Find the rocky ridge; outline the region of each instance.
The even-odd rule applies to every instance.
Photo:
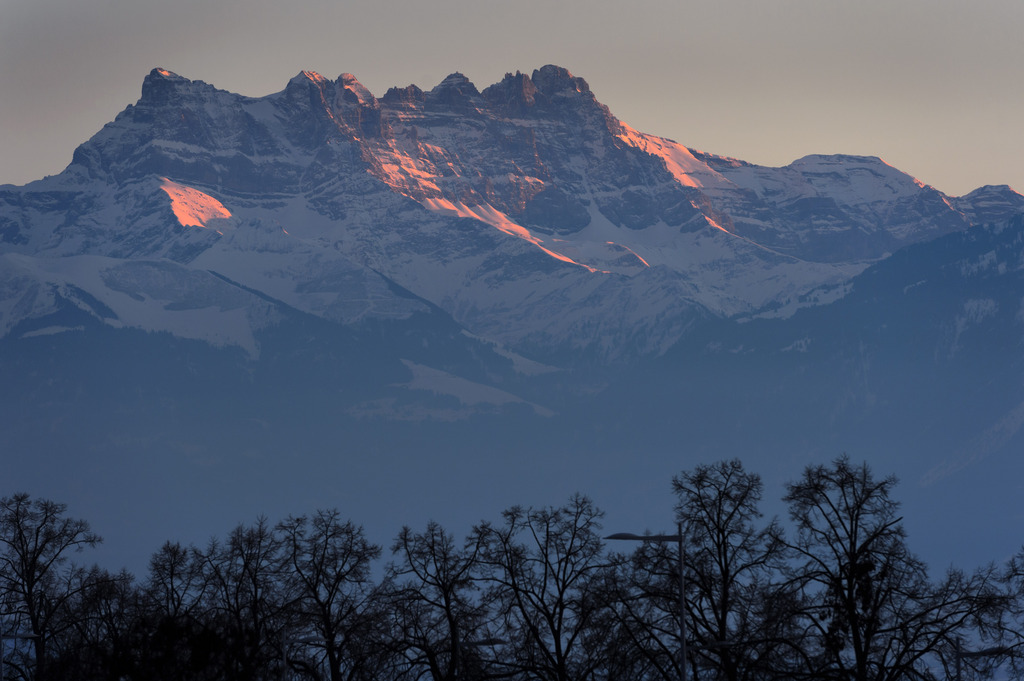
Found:
[[[145,77],[141,98],[77,150],[65,173],[21,187],[0,188],[0,258],[10,290],[0,325],[10,331],[22,316],[40,314],[23,292],[73,286],[121,315],[106,272],[124,262],[160,262],[186,280],[216,274],[232,285],[271,296],[301,310],[345,323],[375,315],[394,316],[435,304],[473,333],[534,354],[570,349],[592,349],[603,357],[659,353],[678,340],[694,318],[796,308],[821,286],[836,286],[900,247],[1024,211],[1024,198],[1007,188],[982,188],[964,197],[951,198],[873,157],[810,156],[782,168],[766,168],[689,149],[673,141],[637,132],[614,117],[582,79],[555,65],[527,74],[516,72],[482,91],[456,72],[428,92],[412,85],[375,97],[350,73],[333,81],[313,72],[301,72],[280,92],[260,98],[242,97],[158,68]],[[252,348],[252,327],[220,335],[221,342]],[[164,320],[155,327],[205,337],[184,319]],[[422,299],[417,303],[391,293],[394,284]],[[165,304],[154,317],[176,316]],[[264,315],[249,309],[250,325]]]

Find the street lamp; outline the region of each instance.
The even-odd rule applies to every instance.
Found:
[[[4,643],[5,639],[16,640],[29,640],[38,638],[37,634],[22,632],[17,632],[5,634],[0,631],[0,681],[3,681],[4,677],[4,663],[5,647]]]
[[[961,640],[958,636],[955,640],[956,674],[956,681],[961,681],[962,660],[966,658],[996,657],[1010,652],[1011,648],[1006,646],[1000,646],[974,651],[963,651]]]
[[[678,571],[680,592],[679,603],[679,633],[680,637],[679,656],[680,681],[687,681],[687,669],[686,664],[687,660],[686,627],[685,623],[687,608],[685,589],[685,556],[681,521],[677,526],[677,535],[658,534],[639,535],[631,533],[618,533],[605,537],[609,540],[626,540],[665,543],[678,542]]]

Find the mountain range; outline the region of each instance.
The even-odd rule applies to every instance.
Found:
[[[699,463],[738,456],[778,490],[806,464],[846,453],[903,478],[909,524],[927,556],[937,561],[997,559],[1020,545],[1020,430],[1024,422],[1024,197],[1005,186],[985,186],[958,198],[943,193],[872,156],[813,155],[776,169],[707,153],[630,128],[599,102],[584,79],[547,65],[529,75],[517,72],[481,91],[457,72],[427,92],[413,85],[375,97],[349,73],[332,80],[304,70],[276,94],[251,99],[156,68],[144,79],[141,98],[77,149],[66,171],[20,187],[0,185],[0,397],[8,486],[69,501],[111,538],[113,560],[138,561],[175,534],[195,541],[260,513],[306,513],[309,504],[339,507],[387,541],[402,526],[436,518],[458,527],[516,503],[556,504],[575,490],[593,495],[612,523],[654,528],[671,522],[670,476]]]

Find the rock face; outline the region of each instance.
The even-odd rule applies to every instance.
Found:
[[[752,314],[765,307],[788,308],[816,287],[836,285],[901,246],[1010,216],[1024,201],[1010,189],[984,189],[954,200],[873,157],[811,156],[783,168],[765,168],[688,149],[672,141],[639,133],[616,119],[582,80],[560,67],[546,66],[528,75],[518,72],[481,91],[459,73],[453,74],[432,89],[392,88],[379,100],[350,73],[333,80],[302,71],[279,93],[259,98],[243,97],[155,68],[143,82],[142,97],[76,151],[71,165],[60,176],[0,192],[0,238],[5,253],[51,262],[56,257],[171,260],[183,268],[219,272],[238,285],[273,295],[304,311],[331,316],[341,309],[392,315],[409,304],[378,300],[361,306],[366,289],[389,296],[378,282],[392,282],[448,313],[470,331],[532,353],[587,349],[607,357],[657,353],[677,341],[694,316]],[[103,276],[74,284],[84,291],[102,285]]]

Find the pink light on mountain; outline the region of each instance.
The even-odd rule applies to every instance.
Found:
[[[579,266],[593,273],[607,273],[607,272],[577,261],[563,254],[543,246],[543,240],[532,234],[529,230],[513,221],[492,206],[486,203],[472,206],[442,198],[425,198],[420,201],[421,205],[436,212],[458,215],[459,217],[472,218],[488,224],[505,233],[519,238],[533,244],[543,252],[556,259],[567,263]]]
[[[216,199],[200,191],[172,181],[167,178],[162,178],[161,189],[168,194],[172,203],[172,210],[182,226],[193,226],[207,228],[209,220],[230,218],[232,214]]]
[[[618,247],[623,249],[627,251],[637,258],[645,267],[650,267],[649,263],[632,249],[627,246],[611,241],[607,241],[606,244]]]

